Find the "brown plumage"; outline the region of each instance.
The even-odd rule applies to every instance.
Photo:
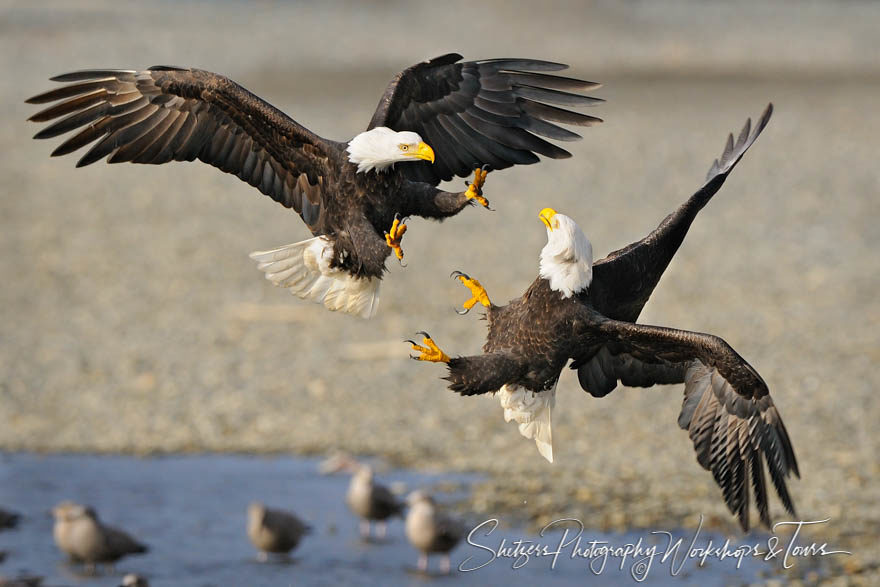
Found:
[[[287,553],[296,547],[304,535],[311,531],[310,527],[292,513],[276,509],[268,508],[263,503],[253,502],[248,508],[247,534],[253,545],[263,553]]]
[[[440,510],[432,496],[422,491],[416,491],[411,494],[408,499],[409,510],[405,521],[405,532],[408,539],[413,546],[420,551],[419,564],[419,569],[427,572],[428,562],[428,555],[436,553],[443,555],[443,570],[448,573],[450,569],[449,552],[454,549],[466,534],[466,529],[463,523]]]
[[[358,166],[349,160],[348,143],[323,139],[229,79],[203,70],[158,66],[143,70],[87,70],[51,78],[69,84],[28,99],[29,104],[56,103],[29,118],[37,123],[58,120],[34,135],[41,140],[75,132],[51,154],[64,155],[94,143],[76,165],[81,166],[100,160],[154,164],[197,159],[235,175],[284,206],[296,210],[315,237],[323,237],[333,251],[326,253],[331,267],[359,279],[381,279],[391,249],[383,236],[397,217],[416,216],[439,219],[455,215],[474,200],[464,192],[445,192],[434,187],[442,180],[468,176],[483,165],[495,169],[538,162],[537,153],[553,158],[569,157],[570,153],[536,135],[564,141],[581,137],[552,123],[590,126],[601,119],[571,112],[551,105],[586,106],[602,101],[572,92],[597,88],[598,84],[543,73],[565,69],[566,65],[529,59],[498,59],[460,63],[461,55],[449,54],[410,67],[394,78],[380,101],[368,128],[416,132],[436,153],[434,164],[409,157],[408,161],[381,171],[357,172]],[[352,309],[324,302],[327,308],[359,313]],[[266,266],[276,273],[290,269]]]
[[[71,502],[66,501],[57,505],[53,510],[55,520],[53,534],[57,547],[74,561],[93,565],[97,563],[112,563],[127,555],[147,553],[148,548],[125,532],[116,528],[104,525],[92,508]]]
[[[770,525],[763,461],[786,510],[794,516],[794,506],[784,480],[791,474],[800,475],[791,442],[763,378],[735,351],[718,336],[634,323],[686,234],[689,226],[767,124],[773,109],[769,105],[753,130],[749,120],[736,141],[731,134],[720,160],[715,161],[703,186],[644,239],[612,253],[592,266],[592,277],[569,297],[551,287],[550,281],[539,276],[521,297],[504,306],[487,305],[488,333],[483,355],[448,358],[450,388],[465,396],[510,389],[525,390],[519,410],[521,431],[542,401],[551,408],[556,383],[567,361],[577,371],[580,385],[594,397],[604,397],[620,384],[636,387],[685,382],[684,400],[678,422],[690,434],[699,464],[710,472],[722,490],[723,499],[745,530],[749,527],[749,483],[751,483],[761,522]],[[568,225],[589,250],[589,243],[571,219],[558,214],[560,223]],[[580,260],[563,257],[554,261],[563,268]],[[548,223],[548,238],[554,228]],[[549,433],[549,407],[546,425]]]
[[[379,523],[378,537],[383,537],[385,532],[385,521],[393,516],[402,516],[405,504],[386,487],[375,481],[372,468],[367,465],[359,465],[353,474],[346,497],[346,502],[352,512],[362,519],[361,534],[367,538],[370,533],[370,524],[374,521]]]

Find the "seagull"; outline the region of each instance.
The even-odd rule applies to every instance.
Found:
[[[377,521],[377,538],[384,538],[386,531],[386,520],[393,516],[402,516],[406,505],[386,487],[375,481],[372,468],[367,465],[359,465],[351,480],[346,498],[347,504],[353,513],[361,518],[361,536],[369,539],[371,527],[371,521]]]
[[[428,568],[428,555],[432,553],[443,553],[441,568],[444,573],[449,574],[451,565],[449,553],[460,542],[466,531],[462,522],[438,510],[436,503],[432,496],[422,490],[411,493],[408,499],[409,510],[405,522],[405,529],[406,535],[412,545],[420,551],[418,566],[420,571],[426,572]]]
[[[267,508],[264,504],[257,502],[249,504],[248,511],[247,534],[253,545],[260,551],[259,557],[262,562],[268,560],[268,553],[287,554],[298,545],[303,536],[311,531],[310,527],[292,513],[276,509]]]
[[[126,555],[146,553],[148,548],[123,531],[103,524],[92,507],[90,507],[66,501],[57,505],[53,510],[55,520],[53,535],[58,548],[76,562],[81,562],[93,569],[96,563],[113,563]]]

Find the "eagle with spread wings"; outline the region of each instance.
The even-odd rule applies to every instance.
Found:
[[[470,289],[472,296],[464,305],[464,313],[480,303],[487,308],[488,334],[481,356],[449,357],[425,332],[422,344],[408,341],[420,354],[415,359],[447,363],[449,388],[465,396],[497,392],[507,421],[517,421],[521,435],[534,439],[541,455],[553,462],[551,418],[558,378],[569,359],[582,388],[595,397],[604,397],[621,384],[632,387],[684,383],[684,398],[678,424],[690,434],[699,464],[713,474],[727,505],[746,531],[749,526],[749,487],[751,483],[761,521],[770,526],[764,463],[786,510],[794,516],[794,507],[785,482],[791,473],[799,475],[797,461],[786,429],[762,376],[722,339],[714,335],[635,323],[700,210],[707,204],[770,120],[773,106],[769,105],[752,130],[750,119],[735,142],[731,134],[721,157],[714,162],[702,187],[646,237],[593,263],[591,244],[574,220],[547,207],[539,215],[546,228],[549,241],[541,252],[539,275],[522,296],[501,307],[493,304],[479,281],[458,271],[452,274]]]
[[[251,255],[269,280],[302,298],[321,303],[327,308],[370,318],[375,312],[386,259],[392,251],[402,260],[401,238],[406,230],[405,217],[446,218],[475,203],[490,206],[481,191],[488,171],[538,162],[538,155],[563,159],[571,154],[543,137],[564,142],[581,137],[557,124],[589,126],[602,120],[562,108],[594,105],[602,100],[577,93],[600,87],[595,83],[549,74],[567,68],[565,64],[529,59],[496,59],[462,62],[459,54],[448,54],[411,66],[392,79],[366,130],[345,143],[322,138],[228,78],[202,70],[164,66],[140,70],[85,70],[51,78],[68,84],[28,99],[31,104],[58,102],[30,117],[35,123],[57,120],[34,135],[39,140],[77,131],[53,151],[52,156],[64,155],[94,143],[76,164],[83,167],[106,157],[109,163],[128,162],[148,164],[199,160],[235,175],[284,206],[297,211],[313,235],[311,239]],[[474,173],[474,179],[462,193],[438,190],[439,182]]]

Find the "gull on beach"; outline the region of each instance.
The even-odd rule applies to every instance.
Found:
[[[247,534],[253,545],[260,551],[259,558],[262,562],[268,560],[268,553],[287,554],[298,545],[303,536],[311,531],[310,527],[292,513],[276,509],[267,508],[264,504],[257,502],[252,502],[248,508]]]
[[[405,526],[406,535],[411,544],[420,551],[418,566],[420,571],[426,572],[428,568],[428,555],[432,553],[442,553],[444,557],[441,562],[441,568],[444,573],[449,573],[451,568],[449,553],[460,541],[465,533],[465,526],[461,521],[453,518],[438,509],[433,497],[423,491],[414,491],[408,498],[409,510],[406,517]]]
[[[59,549],[70,557],[71,561],[84,563],[93,570],[97,563],[112,563],[129,554],[139,554],[147,552],[148,548],[125,532],[116,528],[104,525],[91,507],[78,504],[65,500],[52,509],[55,520],[53,532],[55,542]]]
[[[361,518],[361,535],[365,538],[370,537],[371,521],[377,521],[377,538],[384,538],[386,531],[386,520],[393,516],[403,516],[405,504],[386,487],[375,481],[372,468],[367,465],[357,465],[357,469],[352,477],[346,498],[346,502],[352,512]]]

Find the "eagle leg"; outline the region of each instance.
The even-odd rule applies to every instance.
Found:
[[[464,315],[478,303],[486,307],[491,307],[491,302],[485,289],[478,280],[472,278],[468,275],[459,271],[453,271],[450,277],[459,279],[471,292],[472,297],[463,303],[463,311],[456,310],[459,315]]]
[[[450,363],[451,358],[441,350],[431,338],[429,334],[423,331],[416,333],[423,336],[423,347],[411,340],[403,341],[410,343],[413,349],[420,352],[419,356],[410,355],[411,359],[424,361]]]
[[[404,255],[401,246],[400,246],[402,238],[407,229],[407,225],[405,224],[406,218],[400,218],[399,214],[395,214],[395,218],[389,231],[386,231],[384,234],[387,245],[392,248],[398,260],[403,265],[402,260]]]
[[[474,170],[474,180],[472,183],[467,181],[465,182],[468,188],[464,196],[469,200],[474,200],[478,202],[483,206],[491,211],[494,211],[490,207],[487,199],[482,194],[482,188],[485,182],[489,169],[488,165],[485,165]]]

